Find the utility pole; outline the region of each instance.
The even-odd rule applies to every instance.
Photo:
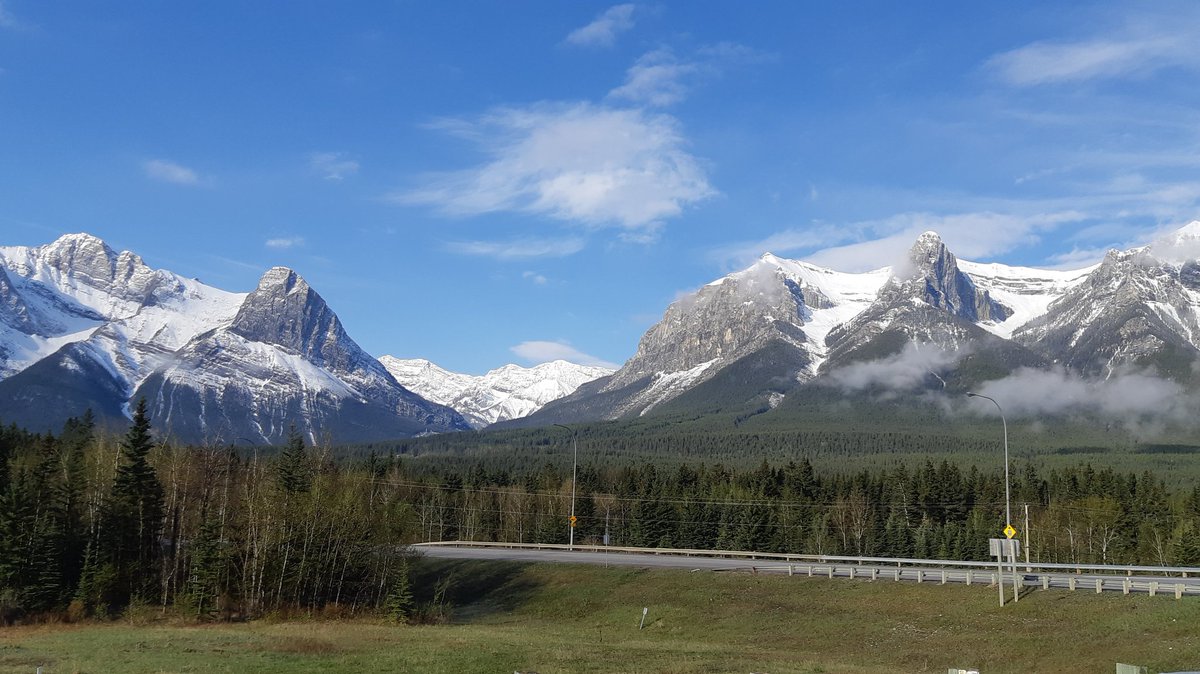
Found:
[[[1031,573],[1030,560],[1030,549],[1031,541],[1030,534],[1029,505],[1027,502],[1024,506],[1025,557],[1027,567],[1026,571]]]

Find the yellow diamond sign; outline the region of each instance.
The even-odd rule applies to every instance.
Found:
[[[1015,534],[1018,532],[1013,528],[1011,524],[1008,524],[1003,531],[1003,532],[1008,539],[1012,539]]]

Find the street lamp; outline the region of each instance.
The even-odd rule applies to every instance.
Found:
[[[573,453],[572,483],[571,498],[571,504],[569,530],[569,550],[573,550],[573,544],[575,525],[576,478],[577,470],[577,459],[578,455],[577,446],[577,435],[575,431],[569,427],[561,424],[554,424],[554,426],[562,428],[572,433]]]
[[[1009,481],[1009,459],[1006,423],[1002,408],[997,401],[990,397],[971,392],[967,392],[967,397],[980,398],[988,400],[995,404],[1001,416],[1003,428],[1004,448],[1005,476],[1006,522],[1006,528],[1011,526],[1010,488]]]
[[[997,401],[990,397],[974,393],[968,392],[967,397],[985,399],[991,401],[997,408],[1000,414],[1003,427],[1004,449],[1005,484],[1005,517],[1006,521],[1005,534],[1007,538],[1011,529],[1011,516],[1009,466],[1009,459],[1007,435],[1007,424],[1001,407]],[[1013,573],[1013,589],[1014,601],[1019,601],[1019,585],[1015,553],[1010,537],[1009,542],[1008,553]],[[999,572],[997,578],[1001,606],[1004,606],[1004,595],[1002,575],[1003,564],[1002,559],[1004,554],[999,554],[998,559]]]

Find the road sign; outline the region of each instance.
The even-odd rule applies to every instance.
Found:
[[[1007,524],[1003,532],[1008,539],[1012,539],[1017,532],[1012,526],[1011,524]]]
[[[573,515],[571,516],[570,516],[569,520],[571,524],[575,524],[577,521],[577,517]]]

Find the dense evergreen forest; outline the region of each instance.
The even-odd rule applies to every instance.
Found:
[[[115,616],[132,607],[162,607],[203,617],[254,617],[279,611],[384,610],[399,616],[412,607],[405,543],[453,539],[565,543],[571,506],[571,464],[528,455],[520,465],[458,454],[455,462],[430,464],[410,455],[361,452],[348,456],[309,446],[295,433],[284,448],[187,447],[157,442],[141,404],[126,435],[116,438],[97,433],[90,417],[70,420],[58,436],[30,434],[12,426],[0,429],[0,622],[43,616]],[[1004,526],[1004,474],[942,460],[859,471],[817,470],[807,457],[774,464],[736,465],[690,460],[615,460],[614,452],[602,463],[584,462],[577,473],[576,541],[639,546],[986,560],[988,540]],[[1028,504],[1029,550],[1038,561],[1200,565],[1200,487],[1171,491],[1158,475],[1076,465],[1040,471],[1032,462],[1017,462],[1012,475],[1013,524],[1023,532]]]

